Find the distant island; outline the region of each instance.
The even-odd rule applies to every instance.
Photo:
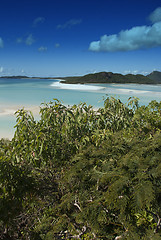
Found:
[[[83,84],[88,83],[123,83],[121,84],[128,83],[147,84],[161,84],[161,72],[155,71],[146,76],[139,74],[136,75],[132,74],[123,75],[121,74],[109,72],[102,72],[91,74],[89,74],[82,76],[69,77],[61,78],[66,81],[62,83],[74,84],[77,83]]]
[[[136,75],[132,74],[123,75],[123,74],[108,72],[101,72],[92,74],[88,74],[83,76],[60,77],[43,77],[45,78],[39,77],[17,76],[6,76],[0,77],[1,78],[13,78],[24,79],[28,78],[33,79],[37,78],[42,79],[55,79],[66,80],[62,82],[68,84],[74,84],[99,83],[119,83],[123,84],[127,83],[146,84],[161,84],[161,72],[157,71],[153,71],[153,72],[149,74],[146,76],[139,74]]]

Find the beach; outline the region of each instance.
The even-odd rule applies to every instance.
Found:
[[[56,79],[55,80],[47,79],[9,79],[0,79],[0,138],[7,138],[11,139],[14,135],[15,130],[16,120],[15,112],[19,109],[23,108],[32,112],[35,118],[38,119],[39,112],[41,104],[44,103],[55,102],[55,99],[57,99],[63,104],[67,106],[70,105],[83,103],[87,103],[87,105],[91,105],[95,108],[102,107],[107,96],[109,97],[112,96],[120,99],[123,103],[127,103],[129,97],[133,97],[134,96],[140,99],[139,102],[140,105],[148,105],[151,100],[161,101],[161,85],[130,84],[66,84],[60,83],[60,80]]]
[[[40,107],[38,106],[32,106],[28,107],[20,106],[12,106],[10,107],[5,107],[1,108],[0,114],[0,118],[2,116],[14,116],[16,111],[19,109],[22,109],[23,108],[28,111],[31,111],[34,115],[38,115],[39,113]]]
[[[15,130],[14,126],[16,125],[16,114],[15,114],[17,110],[24,108],[25,110],[30,111],[32,112],[35,118],[38,118],[39,114],[40,108],[39,106],[29,106],[17,105],[13,105],[7,106],[9,105],[2,105],[4,106],[0,106],[0,139],[3,138],[7,139],[6,138],[11,140],[13,138]]]

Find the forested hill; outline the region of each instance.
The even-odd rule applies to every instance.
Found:
[[[37,78],[42,79],[58,79],[67,80],[62,82],[64,83],[73,84],[79,83],[83,84],[88,83],[128,83],[147,84],[161,84],[161,72],[157,71],[153,71],[153,72],[146,76],[139,74],[136,75],[132,74],[123,75],[118,73],[106,72],[93,73],[82,76],[78,76],[62,77],[38,77],[18,76],[4,76],[0,77],[1,78],[16,78],[21,79],[28,78],[33,79]]]
[[[158,83],[161,83],[161,72],[157,71],[153,71],[153,72],[146,76],[149,78],[154,81]]]
[[[81,84],[88,83],[130,83],[149,84],[156,84],[161,83],[161,74],[160,72],[156,72],[159,74],[155,74],[155,72],[152,73],[147,76],[146,76],[139,74],[135,75],[131,74],[124,75],[116,73],[108,72],[98,72],[100,73],[88,74],[83,76],[69,77],[62,78],[66,80],[65,84],[66,83],[70,83],[68,84],[75,83],[83,83]]]

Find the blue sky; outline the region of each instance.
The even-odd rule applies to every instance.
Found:
[[[110,71],[124,74],[129,73],[138,73],[147,74],[155,70],[161,71],[161,4],[160,0],[138,0],[85,0],[67,0],[27,0],[16,0],[1,0],[0,13],[0,76],[8,75],[49,76],[62,76],[81,75],[103,71]]]

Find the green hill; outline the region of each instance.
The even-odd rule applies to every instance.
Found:
[[[116,73],[108,72],[99,72],[99,73],[84,75],[85,76],[71,77],[62,78],[66,80],[65,84],[66,83],[70,83],[68,84],[75,83],[82,83],[80,84],[89,83],[130,83],[149,84],[154,84],[158,83],[154,80],[149,78],[149,77],[139,74],[135,75],[131,74],[124,75]]]
[[[1,76],[0,78],[5,78],[10,79],[8,78],[15,79],[19,79],[30,78],[27,76]]]
[[[63,83],[74,84],[79,83],[83,84],[88,83],[128,83],[147,84],[160,84],[161,82],[161,72],[157,71],[153,71],[153,72],[146,76],[139,74],[136,75],[132,74],[123,75],[123,74],[108,72],[101,72],[92,74],[88,74],[83,76],[78,76],[62,77],[42,78],[43,79],[52,79],[56,78],[62,80],[60,79],[67,80],[64,82],[63,80]],[[28,78],[40,78],[42,77],[36,77],[18,76],[2,76],[1,78],[17,78],[21,79]]]
[[[149,78],[154,81],[159,82],[157,83],[161,83],[161,72],[157,71],[153,71],[153,72],[146,76]]]
[[[147,84],[160,84],[161,82],[161,72],[157,71],[153,71],[153,72],[146,76],[139,74],[136,75],[132,74],[123,75],[123,74],[109,72],[105,72],[93,73],[82,76],[78,76],[62,77],[49,77],[45,78],[39,77],[17,76],[4,76],[0,77],[1,78],[17,78],[21,79],[28,78],[52,79],[56,78],[62,80],[60,79],[66,80],[62,82],[65,83],[72,84],[81,83],[79,84],[93,83],[128,83]]]

